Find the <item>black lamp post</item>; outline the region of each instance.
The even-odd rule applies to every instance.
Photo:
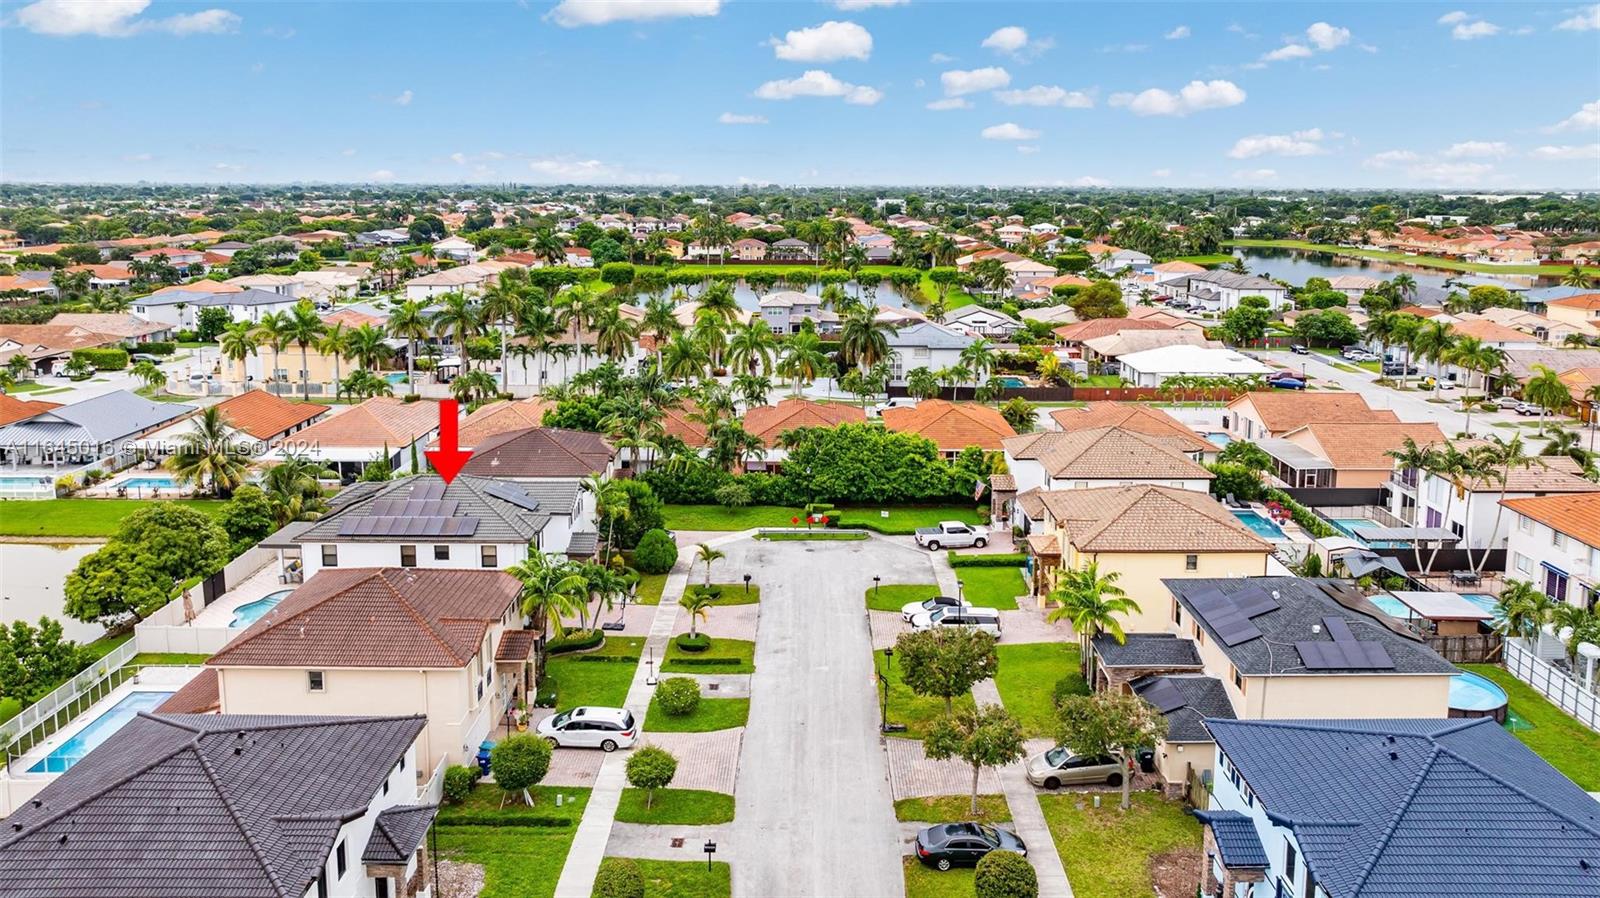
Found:
[[[886,646],[883,650],[885,661],[885,671],[878,673],[878,678],[882,688],[882,697],[880,709],[881,717],[880,731],[884,733],[903,732],[907,729],[904,724],[893,724],[888,721],[887,710],[890,684],[886,674],[892,671],[892,660],[894,651],[892,646]]]
[[[704,843],[703,849],[707,858],[707,867],[708,873],[712,868],[712,857],[717,850],[717,845],[714,841],[708,840]]]
[[[964,580],[959,579],[957,580],[958,590],[958,602],[964,602]]]

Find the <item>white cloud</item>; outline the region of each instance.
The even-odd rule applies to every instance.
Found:
[[[1458,185],[1475,184],[1493,170],[1493,166],[1487,163],[1465,162],[1424,162],[1408,168],[1408,173],[1412,178],[1429,181],[1443,185]]]
[[[992,140],[1032,140],[1037,138],[1042,134],[1037,130],[1025,128],[1015,123],[1008,122],[984,128],[980,133],[981,138]]]
[[[1452,25],[1464,22],[1470,18],[1469,14],[1463,11],[1457,10],[1444,14],[1437,19],[1437,24],[1446,25]]]
[[[1029,39],[1028,32],[1020,26],[1006,26],[993,31],[981,44],[982,47],[1005,53],[1013,53],[1027,46]]]
[[[1035,145],[1018,145],[1015,150],[1020,154],[1028,155],[1037,154],[1041,149]]]
[[[562,0],[546,17],[561,26],[570,28],[606,24],[622,21],[644,21],[674,18],[715,16],[720,12],[721,0]]]
[[[1480,20],[1477,21],[1458,23],[1451,30],[1452,39],[1465,41],[1488,37],[1498,34],[1502,31],[1501,27],[1488,21]]]
[[[789,31],[781,42],[775,38],[769,42],[779,59],[798,62],[827,62],[850,58],[866,61],[870,56],[874,40],[866,28],[852,22],[831,20],[814,27]]]
[[[718,118],[718,123],[725,125],[763,125],[768,124],[768,119],[764,116],[756,114],[738,114],[730,112],[724,112]]]
[[[345,148],[341,153],[342,156],[348,157],[352,157],[358,154],[356,148]]]
[[[1091,93],[1083,91],[1069,91],[1058,86],[1038,85],[1023,89],[997,91],[994,98],[1006,105],[1044,106],[1074,108],[1093,108],[1095,99]]]
[[[929,63],[939,64],[948,63],[954,61],[955,57],[939,52],[935,52],[929,56]]]
[[[409,89],[405,89],[391,100],[395,105],[404,106],[409,106],[414,97],[413,91]]]
[[[1319,142],[1323,136],[1319,128],[1286,135],[1253,135],[1239,139],[1227,155],[1235,159],[1243,159],[1266,155],[1291,156],[1306,156],[1322,154],[1328,152]]]
[[[1191,29],[1186,25],[1179,25],[1170,31],[1165,33],[1164,38],[1168,40],[1179,40],[1191,37]]]
[[[1530,151],[1528,155],[1532,158],[1556,161],[1585,160],[1600,160],[1600,143],[1593,143],[1585,145],[1564,145],[1560,146],[1548,145],[1538,147]]]
[[[1170,177],[1172,173],[1171,169],[1165,168],[1159,168],[1151,171],[1150,174],[1153,178],[1164,179]]]
[[[1576,129],[1583,130],[1600,128],[1600,100],[1585,103],[1576,113],[1559,123],[1545,130],[1556,132]]]
[[[1114,106],[1125,106],[1137,115],[1171,115],[1180,116],[1201,110],[1228,107],[1244,103],[1247,93],[1229,80],[1213,80],[1206,83],[1195,79],[1175,93],[1153,87],[1137,94],[1123,93],[1112,95],[1109,102]]]
[[[1262,57],[1262,61],[1272,62],[1312,56],[1311,49],[1302,44],[1290,43],[1276,50],[1269,52]]]
[[[1510,152],[1509,146],[1503,142],[1467,141],[1454,144],[1445,150],[1442,155],[1447,158],[1455,159],[1464,158],[1502,158]]]
[[[953,70],[942,73],[940,79],[944,91],[947,96],[958,96],[1002,88],[1010,84],[1010,74],[1003,67],[986,67],[972,70]]]
[[[1316,22],[1306,29],[1307,36],[1310,41],[1319,51],[1330,51],[1348,43],[1352,34],[1348,28],[1334,26],[1325,22]]]
[[[1237,180],[1247,182],[1262,182],[1275,180],[1278,175],[1276,170],[1269,168],[1258,168],[1260,169],[1241,170],[1235,171],[1232,176]]]
[[[541,180],[548,183],[612,183],[657,184],[675,183],[679,180],[677,175],[658,172],[634,171],[622,166],[604,162],[600,160],[559,156],[535,158],[529,161],[528,167]]]
[[[1068,186],[1085,187],[1109,187],[1111,182],[1102,178],[1090,176],[1081,176],[1068,182]]]
[[[849,11],[858,11],[872,8],[897,6],[907,4],[910,0],[833,0],[833,5],[840,10]]]
[[[451,154],[449,158],[458,165],[465,165],[467,161],[467,158],[465,154],[460,152],[456,152]]]
[[[1584,31],[1600,29],[1600,2],[1581,10],[1578,14],[1562,21],[1555,27],[1559,30]]]
[[[381,169],[370,172],[369,179],[375,181],[391,181],[396,177],[393,171],[385,169]]]
[[[845,102],[857,105],[873,105],[883,98],[881,91],[869,86],[859,86],[844,82],[823,70],[807,70],[799,78],[768,81],[757,88],[754,95],[758,98],[772,100],[788,100],[797,97],[843,97]]]
[[[927,109],[935,111],[944,111],[973,108],[973,104],[964,98],[957,97],[953,98],[945,98],[933,101],[925,105]]]
[[[16,11],[15,21],[28,30],[39,34],[61,37],[89,35],[103,37],[128,37],[144,32],[162,32],[179,36],[236,31],[242,20],[237,14],[221,9],[210,9],[159,19],[138,18],[150,4],[150,0],[38,0]]]
[[[1363,163],[1364,167],[1375,168],[1384,168],[1390,165],[1417,161],[1421,157],[1416,152],[1403,149],[1395,149],[1381,152],[1368,157]]]

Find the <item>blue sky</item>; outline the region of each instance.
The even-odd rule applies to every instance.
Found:
[[[1600,188],[1600,4],[1255,3],[1235,4],[934,2],[930,0],[588,0],[448,3],[43,0],[0,3],[0,178],[10,181],[292,181],[1092,185],[1557,188]]]

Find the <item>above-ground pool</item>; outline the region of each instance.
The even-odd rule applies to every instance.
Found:
[[[291,593],[293,589],[286,589],[271,594],[263,598],[242,605],[235,609],[234,615],[229,625],[230,628],[241,628],[250,626],[282,601],[282,599]]]
[[[1501,723],[1505,722],[1508,697],[1503,689],[1486,678],[1474,673],[1461,672],[1451,678],[1449,690],[1449,717],[1493,717]]]
[[[29,773],[63,773],[132,720],[140,711],[152,711],[173,694],[172,692],[136,691],[128,694],[73,736],[65,741],[44,758],[29,768]]]
[[[130,489],[177,489],[177,484],[174,478],[167,476],[142,476],[125,480],[117,484],[117,486]]]
[[[1243,510],[1236,510],[1232,513],[1245,525],[1258,535],[1269,540],[1282,540],[1286,539],[1284,532],[1279,526],[1255,511]]]

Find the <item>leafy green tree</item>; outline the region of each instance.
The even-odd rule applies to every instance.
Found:
[[[633,565],[644,574],[664,574],[671,570],[678,557],[678,548],[666,531],[658,528],[649,530],[641,537],[634,550]]]
[[[1138,750],[1153,746],[1166,736],[1167,719],[1136,694],[1102,690],[1087,696],[1065,696],[1058,711],[1061,723],[1060,742],[1076,755],[1091,757],[1110,756],[1122,761],[1125,772],[1121,778],[1122,796],[1120,807],[1125,810],[1131,806],[1131,783]]]
[[[625,771],[629,784],[636,788],[646,790],[646,810],[652,808],[654,793],[658,789],[666,788],[674,778],[677,768],[677,759],[665,749],[651,745],[635,750],[626,763]]]
[[[1113,281],[1101,280],[1081,289],[1071,298],[1070,305],[1080,320],[1127,317],[1127,309],[1122,297],[1121,289]]]
[[[1020,723],[1000,704],[963,708],[953,713],[948,712],[933,724],[924,738],[924,752],[932,760],[959,758],[969,764],[972,772],[970,813],[978,814],[978,783],[982,768],[1003,766],[1021,759],[1025,754],[1025,737]]]
[[[217,339],[232,322],[232,318],[227,309],[217,306],[207,306],[198,312],[196,322],[196,340],[208,343]]]
[[[1271,319],[1271,312],[1266,299],[1258,296],[1242,297],[1239,304],[1224,314],[1222,327],[1229,340],[1237,344],[1252,343],[1258,341],[1262,338]]]
[[[1017,396],[1006,401],[999,409],[1001,415],[1012,427],[1018,434],[1027,433],[1033,430],[1037,423],[1037,414],[1035,406],[1023,397]]]
[[[916,694],[944,699],[946,716],[952,712],[954,698],[969,692],[974,684],[993,677],[999,668],[994,636],[980,631],[956,628],[935,628],[901,634],[896,641],[895,658],[900,667],[902,682]]]
[[[1220,461],[1206,467],[1215,475],[1210,486],[1210,493],[1219,499],[1231,496],[1240,501],[1255,501],[1262,497],[1264,489],[1259,470],[1240,463]]]
[[[105,546],[81,560],[65,582],[65,612],[76,619],[115,623],[128,618],[141,619],[146,609],[168,600],[179,583],[219,571],[231,557],[228,533],[207,514],[167,501],[140,509],[125,519]]]
[[[1234,439],[1218,453],[1218,462],[1241,465],[1256,471],[1267,471],[1272,469],[1274,463],[1272,458],[1267,452],[1251,441],[1240,439]]]
[[[60,622],[42,615],[36,626],[20,620],[13,622],[9,628],[0,627],[0,697],[18,700],[25,705],[37,699],[80,670],[91,660],[86,650],[64,637]]]
[[[218,516],[218,522],[229,536],[232,553],[236,555],[241,554],[278,529],[273,505],[261,488],[253,485],[245,485],[237,488]]]
[[[113,540],[100,549],[83,558],[66,579],[64,585],[64,614],[75,619],[96,622],[108,627],[124,623],[130,618],[136,622],[171,597],[173,584],[170,578],[163,575],[153,557],[125,543]]]
[[[1321,311],[1307,312],[1300,315],[1294,326],[1295,335],[1309,344],[1334,346],[1349,344],[1359,341],[1361,334],[1346,313],[1340,309],[1326,309]]]
[[[515,734],[498,742],[490,751],[490,769],[497,785],[505,792],[501,804],[513,793],[520,793],[524,804],[531,806],[534,802],[528,790],[542,781],[548,772],[553,751],[551,745],[544,739],[531,734]]]

